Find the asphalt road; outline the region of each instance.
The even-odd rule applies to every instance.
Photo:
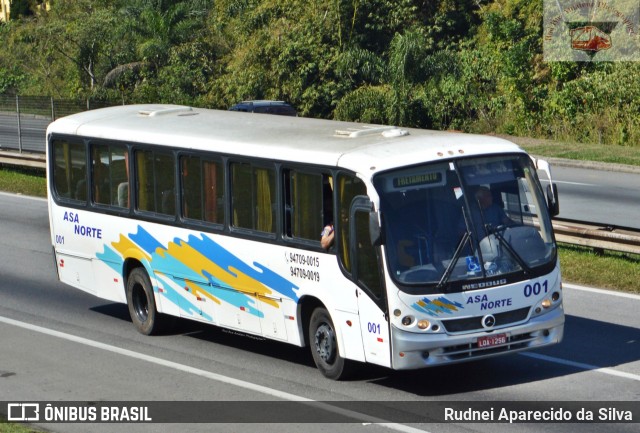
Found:
[[[308,351],[280,343],[238,336],[210,326],[189,322],[179,322],[176,332],[162,337],[146,337],[136,332],[123,305],[112,304],[58,283],[52,260],[46,201],[0,193],[0,402],[25,401],[179,401],[210,402],[217,401],[246,403],[245,413],[265,410],[259,401],[290,401],[295,400],[369,402],[365,406],[374,408],[377,420],[393,420],[396,402],[407,402],[408,411],[435,410],[452,401],[473,402],[547,401],[551,402],[590,401],[607,408],[619,401],[640,401],[640,297],[565,286],[566,331],[564,343],[544,350],[440,368],[403,372],[363,366],[353,381],[337,382],[326,380],[316,371]],[[388,431],[473,432],[636,432],[637,424],[503,424],[429,423],[408,425],[396,422],[381,426],[349,409],[347,415],[356,419],[352,424],[240,424],[241,411],[235,424],[45,424],[40,427],[59,432],[114,431],[198,431],[323,432],[327,431],[370,432]],[[346,415],[339,411],[321,408],[319,414],[329,421]]]
[[[553,165],[552,170],[554,180],[558,187],[558,193],[560,200],[560,213],[559,217],[606,224],[621,227],[631,227],[640,229],[640,170],[634,172],[610,171],[611,166],[604,164],[596,164],[591,168],[580,167],[570,161],[563,161],[563,165]],[[542,178],[543,187],[549,184]]]

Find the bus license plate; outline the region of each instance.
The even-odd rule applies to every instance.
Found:
[[[502,333],[504,334],[499,334],[481,337],[477,339],[478,348],[483,348],[496,346],[508,343],[507,342],[507,333]]]

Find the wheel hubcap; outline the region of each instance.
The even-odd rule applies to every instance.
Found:
[[[328,324],[323,324],[317,328],[315,335],[315,347],[318,354],[323,361],[329,364],[334,361],[336,350],[335,334],[332,328]]]
[[[148,301],[144,289],[140,286],[136,286],[133,293],[133,305],[136,315],[141,322],[145,322],[148,317]]]

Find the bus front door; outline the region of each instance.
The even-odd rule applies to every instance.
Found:
[[[350,214],[349,232],[354,235],[350,237],[350,248],[352,279],[358,286],[357,290],[358,306],[361,331],[366,361],[387,367],[391,367],[389,325],[386,304],[387,304],[381,271],[380,249],[371,243],[369,220],[372,207],[369,199],[365,196],[358,196],[353,199]]]

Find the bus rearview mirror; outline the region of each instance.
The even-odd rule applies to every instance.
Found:
[[[555,183],[547,185],[547,203],[550,215],[553,217],[559,215],[559,202],[557,186]]]

